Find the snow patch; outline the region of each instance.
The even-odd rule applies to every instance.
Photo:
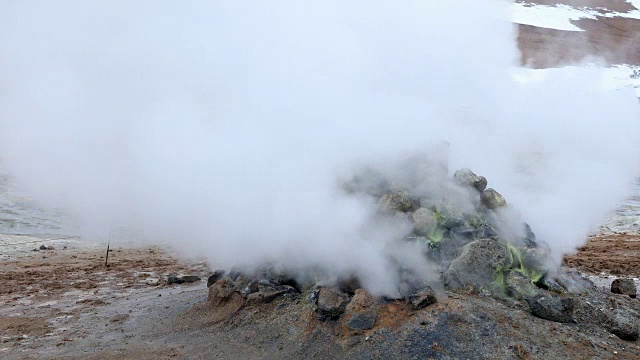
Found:
[[[574,7],[566,5],[558,5],[552,6],[518,2],[512,4],[512,19],[514,23],[529,25],[545,28],[567,31],[585,31],[570,22],[571,20],[590,19],[597,19],[597,17],[640,19],[640,0],[629,0],[627,2],[634,6],[636,9],[626,13],[615,12],[605,8]]]
[[[632,89],[635,93],[637,97],[640,97],[640,66],[624,64],[605,68],[593,67],[593,69],[601,79],[604,90],[617,90]],[[563,73],[584,71],[585,66],[564,66],[566,67],[541,69],[519,68],[513,69],[511,75],[514,80],[521,83],[539,82],[551,76],[557,76]]]

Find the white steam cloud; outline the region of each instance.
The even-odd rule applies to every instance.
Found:
[[[450,169],[469,167],[486,178],[558,254],[582,243],[587,233],[625,196],[637,172],[639,121],[638,103],[631,92],[606,93],[588,68],[582,73],[526,85],[511,80],[510,73],[518,57],[508,4],[502,1],[270,1],[113,1],[105,2],[5,0],[0,7],[0,148],[3,166],[41,203],[66,209],[95,234],[104,236],[110,224],[127,227],[140,237],[173,244],[208,257],[214,267],[276,259],[292,267],[318,266],[361,276],[366,286],[378,293],[389,292],[393,279],[384,252],[399,231],[396,225],[372,222],[373,204],[341,194],[335,181],[344,168],[430,151],[432,143],[450,142]],[[394,249],[412,262],[412,250]]]

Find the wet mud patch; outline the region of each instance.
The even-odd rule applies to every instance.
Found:
[[[589,273],[598,274],[604,273],[614,275],[619,275],[636,277],[640,276],[640,235],[620,234],[615,234],[611,235],[599,235],[590,238],[586,245],[578,249],[578,251],[575,255],[565,256],[564,261],[567,266],[573,267]]]

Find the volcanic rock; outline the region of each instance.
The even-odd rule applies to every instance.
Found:
[[[207,287],[211,287],[213,284],[224,276],[225,271],[223,270],[216,270],[208,277],[207,282]]]
[[[358,278],[354,276],[352,276],[347,278],[339,279],[337,285],[340,290],[350,295],[354,295],[358,289],[362,287]]]
[[[504,281],[507,288],[511,293],[511,295],[519,299],[529,296],[535,295],[541,291],[539,288],[534,285],[530,278],[517,271],[510,270],[506,272]]]
[[[321,319],[338,319],[344,312],[346,307],[350,300],[349,296],[337,289],[324,287],[319,291],[317,303],[317,308]]]
[[[470,285],[479,287],[491,284],[494,280],[494,275],[498,269],[504,268],[508,265],[509,253],[506,247],[502,245],[497,241],[492,239],[482,239],[471,242],[463,247],[461,255],[452,261],[449,267],[443,274],[443,280],[444,284],[448,289],[457,290],[463,289]]]
[[[416,310],[420,310],[427,306],[437,302],[437,299],[435,293],[432,288],[427,286],[427,287],[421,289],[409,296],[408,300]]]
[[[414,202],[409,193],[405,190],[400,190],[398,191],[390,192],[385,194],[381,197],[379,201],[379,205],[384,209],[389,210],[394,210],[404,212],[410,211],[414,206]]]
[[[480,192],[482,192],[486,189],[487,185],[487,180],[485,177],[476,175],[474,172],[467,168],[463,168],[455,172],[453,176],[456,181],[461,184],[469,186],[474,188]]]
[[[625,279],[619,278],[621,279],[616,279],[612,282],[611,287],[611,292],[617,294],[627,295],[632,298],[636,298],[637,290],[635,282],[631,279]]]
[[[506,201],[502,195],[495,190],[490,188],[483,191],[481,195],[481,203],[489,209],[496,209],[507,205]]]
[[[191,275],[183,276],[169,275],[167,278],[167,284],[174,284],[191,283],[195,282],[200,281],[200,277]]]
[[[524,232],[525,237],[524,235],[523,241],[526,246],[530,248],[534,248],[538,246],[537,242],[536,241],[536,236],[533,232],[529,224],[523,222]]]
[[[376,301],[370,294],[363,289],[357,289],[353,297],[345,309],[346,326],[353,330],[367,330],[372,328],[376,320]]]
[[[640,338],[640,329],[638,324],[637,319],[631,316],[627,313],[622,311],[616,311],[612,318],[611,327],[611,332],[615,335],[624,340],[635,341]]]
[[[367,330],[372,329],[374,325],[376,320],[376,312],[369,312],[356,314],[346,323],[347,327],[353,330]]]
[[[574,322],[573,317],[573,313],[575,305],[572,298],[549,294],[539,294],[531,297],[525,297],[526,300],[533,314],[538,317],[555,322],[565,323]]]
[[[438,224],[435,213],[431,210],[423,207],[421,207],[412,214],[412,218],[414,223],[414,232],[418,235],[426,235],[434,229],[435,229]]]
[[[445,201],[442,201],[435,205],[435,214],[439,224],[449,229],[461,226],[465,223],[464,215],[459,209]]]

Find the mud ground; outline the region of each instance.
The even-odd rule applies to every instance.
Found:
[[[633,277],[640,278],[640,235],[633,235],[613,234],[611,235],[600,235],[592,237],[587,244],[580,248],[577,254],[565,257],[565,264],[588,273],[604,275],[609,275]]]
[[[550,359],[571,356],[575,358],[640,358],[640,345],[636,342],[623,341],[600,328],[574,324],[559,324],[533,317],[521,302],[498,301],[492,298],[438,292],[439,303],[416,312],[399,303],[388,303],[372,330],[365,332],[345,332],[341,324],[319,323],[303,295],[258,306],[247,306],[239,309],[212,308],[207,301],[206,277],[209,271],[203,263],[181,260],[157,248],[115,248],[110,254],[110,267],[104,267],[104,249],[79,249],[40,251],[9,261],[0,262],[0,359],[210,359],[249,359],[346,358],[491,358]],[[593,274],[610,273],[639,276],[640,267],[626,263],[638,259],[630,251],[637,251],[639,236],[617,236],[594,237],[577,255],[567,257],[567,262]],[[203,280],[190,284],[167,284],[166,277],[171,274],[201,276]],[[604,288],[601,296],[610,296]]]

